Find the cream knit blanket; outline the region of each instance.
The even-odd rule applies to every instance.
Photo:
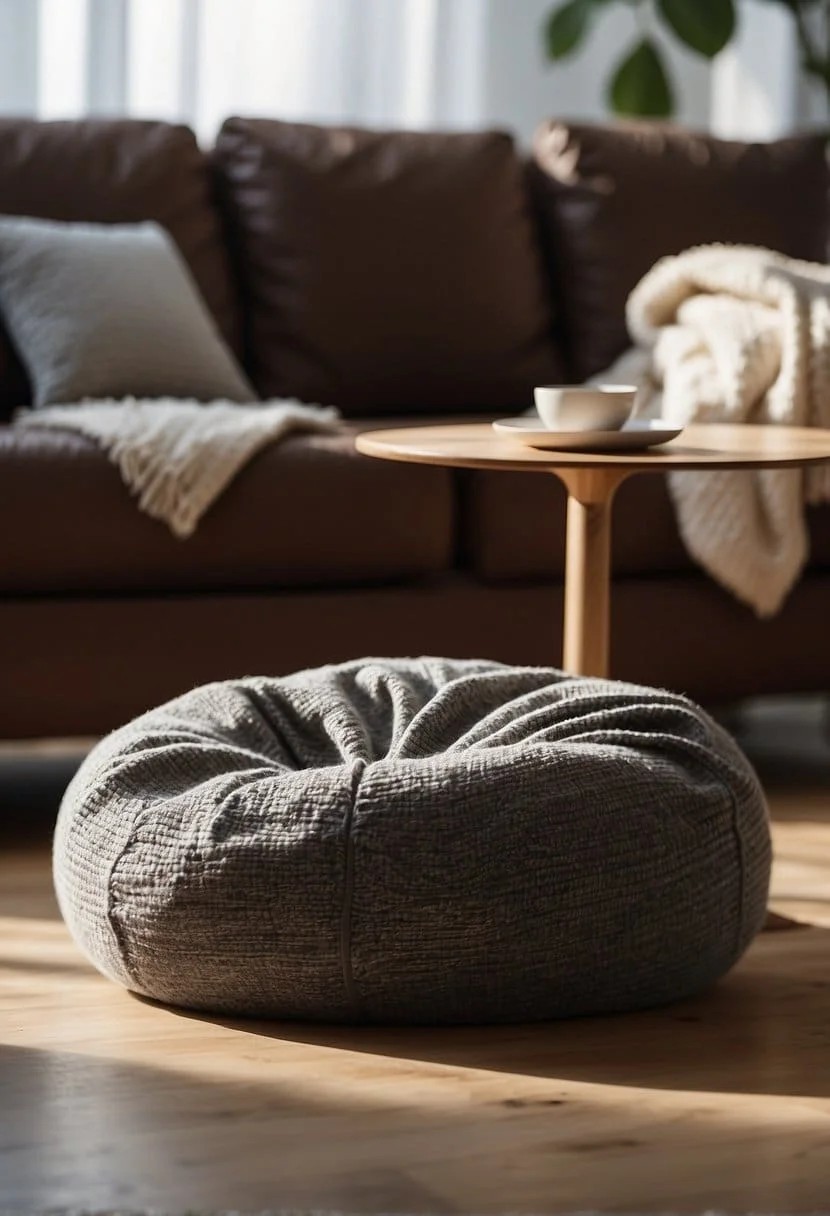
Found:
[[[635,346],[597,379],[640,384],[639,417],[661,417],[682,424],[692,421],[830,426],[830,267],[791,259],[753,247],[713,245],[696,248],[658,262],[633,291],[628,301],[627,322]],[[802,570],[809,552],[804,503],[830,499],[830,471],[821,467],[807,472],[776,470],[711,473],[676,473],[669,480],[680,531],[688,551],[711,575],[763,617],[776,613]]]
[[[71,429],[95,440],[118,468],[125,483],[144,512],[166,524],[179,539],[193,534],[200,519],[239,471],[261,449],[296,431],[322,432],[337,429],[337,410],[285,400],[243,405],[221,400],[206,404],[175,399],[100,400],[48,407],[21,413],[15,418],[15,427]]]

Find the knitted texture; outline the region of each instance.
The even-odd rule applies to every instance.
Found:
[[[751,769],[729,737],[692,703],[671,693],[486,661],[362,660],[275,679],[257,678],[207,685],[152,711],[103,740],[86,759],[63,799],[55,840],[55,882],[64,917],[79,944],[102,971],[134,991],[177,1005],[229,1013],[338,1021],[463,1022],[537,1019],[640,1008],[697,993],[730,969],[763,924],[771,853],[764,799]]]
[[[638,383],[641,388],[640,416],[665,418],[673,423],[704,422],[759,423],[830,427],[830,268],[753,247],[716,245],[699,247],[659,261],[629,296],[627,312],[628,329],[636,346],[598,378]],[[754,471],[672,474],[669,480],[681,534],[690,554],[716,579],[764,618],[777,612],[802,570],[809,551],[803,503],[830,499],[830,470],[820,467],[807,472],[770,469]]]
[[[17,427],[71,429],[96,440],[119,470],[124,482],[146,514],[167,524],[175,536],[185,539],[194,532],[200,519],[241,469],[261,449],[297,431],[322,432],[337,429],[337,410],[285,400],[243,405],[224,400],[207,403],[166,398],[141,400],[125,398],[48,407],[19,414],[15,421]]]

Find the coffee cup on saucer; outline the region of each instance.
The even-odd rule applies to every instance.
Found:
[[[534,390],[534,398],[537,411],[545,427],[554,431],[611,431],[621,429],[633,411],[638,388],[631,385],[602,384],[573,386],[561,385],[538,386]]]

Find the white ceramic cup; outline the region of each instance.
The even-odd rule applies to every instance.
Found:
[[[537,411],[545,427],[550,430],[561,431],[605,431],[621,429],[633,410],[637,392],[636,386],[628,385],[605,384],[594,386],[539,386],[534,389],[534,398]]]

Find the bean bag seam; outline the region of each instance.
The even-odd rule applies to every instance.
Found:
[[[344,820],[344,866],[343,899],[340,921],[340,947],[341,965],[346,996],[354,1017],[361,1018],[361,1003],[354,976],[352,962],[352,918],[355,862],[352,830],[359,788],[366,766],[365,761],[357,761],[353,767],[351,793]]]
[[[137,831],[151,808],[139,808],[133,818],[128,839],[123,847],[114,858],[109,868],[106,887],[107,895],[107,921],[111,932],[115,940],[119,956],[132,985],[139,989],[140,983],[136,970],[131,961],[129,951],[117,918],[117,907],[119,899],[115,889],[116,872],[128,855],[135,849]]]
[[[734,951],[737,958],[742,954],[744,946],[746,911],[745,903],[746,887],[746,855],[744,838],[739,823],[740,815],[738,802],[734,792],[723,776],[707,757],[701,757],[701,764],[726,793],[731,807],[731,828],[736,847],[738,866],[738,914],[735,932]]]
[[[745,872],[746,868],[745,845],[739,822],[739,810],[737,800],[732,790],[722,780],[722,784],[727,791],[731,801],[732,809],[732,826],[736,844],[738,860],[738,894],[739,906],[734,947],[736,957],[740,956],[743,948],[746,915],[745,900],[746,885]]]

